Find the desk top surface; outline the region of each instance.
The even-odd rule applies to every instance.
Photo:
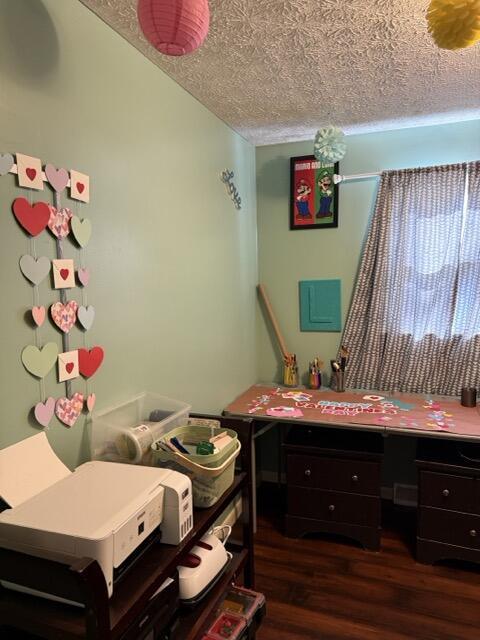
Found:
[[[340,393],[327,389],[288,388],[270,384],[258,384],[250,387],[225,408],[226,414],[265,420],[278,420],[352,428],[356,427],[364,429],[394,433],[465,439],[480,439],[480,407],[472,408],[463,407],[457,397],[422,394],[391,393],[360,390],[350,390]]]

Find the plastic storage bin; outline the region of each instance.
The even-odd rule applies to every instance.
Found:
[[[149,392],[144,392],[122,404],[94,414],[91,427],[91,459],[128,463],[151,464],[151,444],[165,433],[178,425],[187,423],[191,406],[183,402]]]
[[[239,640],[243,635],[247,627],[245,618],[229,612],[219,612],[218,617],[209,629],[207,633],[207,638],[214,640]]]
[[[208,455],[185,455],[179,452],[165,451],[159,447],[159,443],[168,442],[171,438],[177,437],[181,443],[184,439],[200,441],[209,440],[216,431],[213,427],[201,425],[189,425],[172,429],[152,445],[152,463],[156,466],[168,467],[189,475],[192,481],[193,499],[194,506],[201,508],[208,508],[214,505],[233,482],[235,465],[235,460],[240,452],[241,446],[235,431],[222,428],[217,431],[225,432],[232,437],[232,442],[217,453]]]

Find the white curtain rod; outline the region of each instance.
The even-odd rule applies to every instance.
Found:
[[[348,175],[344,175],[334,174],[333,177],[334,184],[338,184],[338,183],[350,180],[365,179],[378,177],[382,174],[379,172],[375,173],[356,174]]]

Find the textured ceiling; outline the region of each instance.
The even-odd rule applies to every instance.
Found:
[[[210,0],[211,22],[209,35],[201,48],[192,54],[179,58],[165,57],[148,44],[141,33],[136,18],[136,0],[80,0],[88,7],[207,107],[252,143],[261,145],[296,140],[312,139],[318,127],[331,123],[343,128],[346,133],[363,132],[480,117],[480,45],[455,52],[441,51],[433,44],[426,29],[425,12],[429,0]]]

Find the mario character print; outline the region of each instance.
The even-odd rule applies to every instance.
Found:
[[[310,185],[305,179],[301,179],[296,186],[296,199],[297,215],[303,219],[308,218],[312,218],[312,215],[309,209],[309,197],[312,191],[312,189]]]

